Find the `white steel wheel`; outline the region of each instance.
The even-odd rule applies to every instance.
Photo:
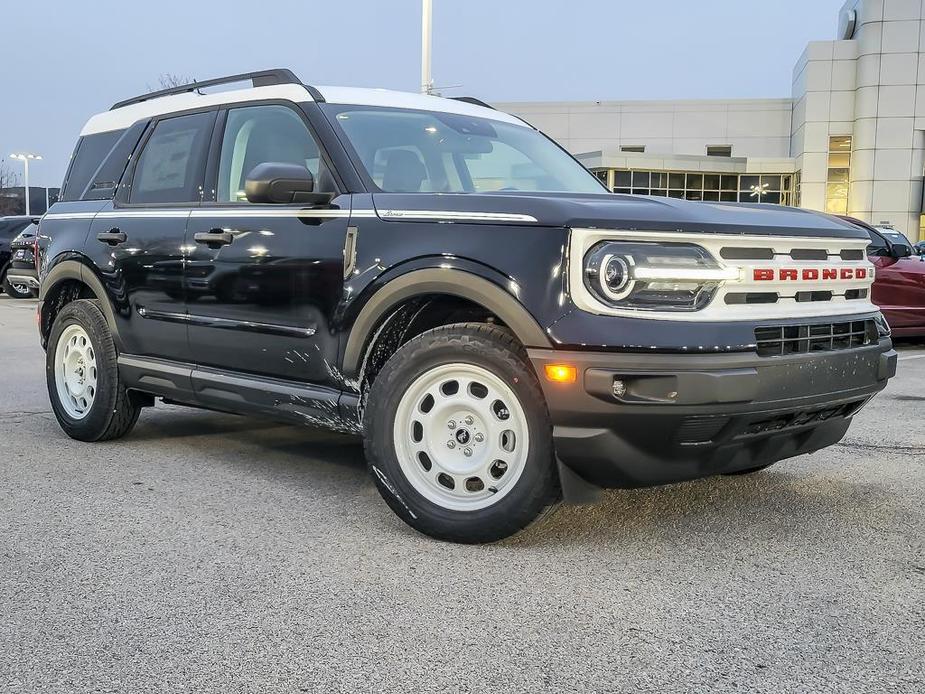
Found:
[[[396,456],[404,476],[417,492],[438,506],[455,511],[473,511],[486,508],[498,502],[515,487],[524,470],[529,451],[529,430],[524,409],[514,392],[503,380],[485,368],[467,363],[451,363],[432,368],[414,380],[401,398],[395,415],[393,437]]]
[[[55,348],[54,374],[59,403],[69,417],[78,420],[85,418],[92,407],[97,391],[98,370],[95,352],[89,336],[82,326],[73,324],[66,327],[60,336]]]

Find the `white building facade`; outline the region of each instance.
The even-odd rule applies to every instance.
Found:
[[[925,0],[848,0],[839,12],[839,40],[811,42],[794,66],[791,98],[685,101],[539,102],[498,104],[499,108],[517,114],[559,141],[616,191],[710,201],[777,203],[849,215],[874,223],[889,223],[915,240],[921,239],[923,183],[925,172]]]

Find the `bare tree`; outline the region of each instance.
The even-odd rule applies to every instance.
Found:
[[[4,160],[0,160],[0,216],[16,214],[21,213],[22,206],[18,194],[15,196],[12,189],[19,186],[19,176],[9,166]]]
[[[148,91],[151,92],[189,84],[195,82],[194,78],[183,75],[172,73],[162,73],[158,78],[158,87],[152,87],[149,83],[147,86]]]
[[[161,88],[165,89],[189,84],[195,82],[194,78],[188,76],[171,73],[162,73],[159,77],[159,83]]]

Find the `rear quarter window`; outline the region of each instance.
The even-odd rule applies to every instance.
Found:
[[[91,179],[112,150],[117,141],[121,138],[126,131],[123,129],[83,136],[79,139],[64,183],[59,197],[60,201],[71,201],[80,200]]]
[[[91,182],[82,199],[89,200],[111,199],[124,173],[130,158],[139,140],[147,125],[147,121],[140,121],[127,129],[112,149],[93,177]]]

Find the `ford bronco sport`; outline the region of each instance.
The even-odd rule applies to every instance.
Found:
[[[793,208],[703,203],[612,194],[560,147],[523,121],[470,99],[448,99],[378,90],[305,86],[288,70],[272,70],[177,87],[122,102],[89,120],[81,133],[59,200],[40,222],[40,324],[51,404],[65,433],[82,441],[123,437],[155,399],[241,414],[256,414],[362,434],[372,477],[389,507],[409,525],[434,537],[463,542],[491,541],[512,535],[561,498],[586,500],[602,487],[639,487],[720,474],[742,474],[837,443],[855,415],[896,371],[888,328],[869,296],[874,269],[865,256],[867,233],[842,220]]]

